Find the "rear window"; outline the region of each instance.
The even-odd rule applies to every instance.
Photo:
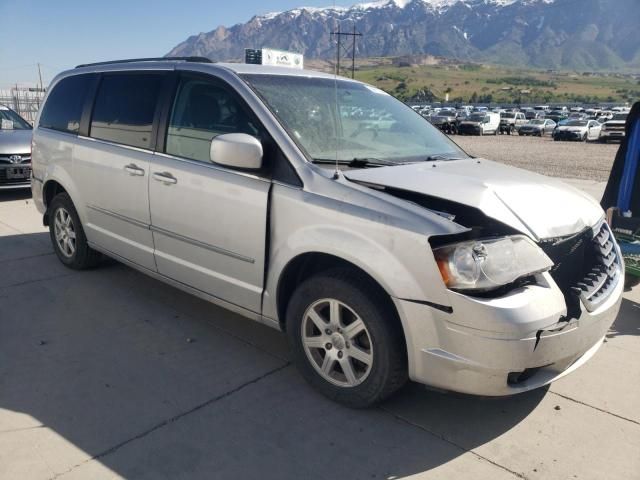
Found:
[[[81,117],[86,95],[94,78],[90,73],[83,75],[77,75],[65,78],[58,82],[50,93],[42,111],[39,122],[39,127],[47,128],[68,133],[77,134],[79,130]]]
[[[154,115],[164,75],[158,74],[143,73],[125,74],[119,73],[104,76],[101,82],[96,96],[90,128],[90,137],[145,149],[151,149],[151,138]]]

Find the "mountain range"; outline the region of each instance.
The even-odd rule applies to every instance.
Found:
[[[169,56],[205,56],[215,61],[242,60],[245,48],[267,47],[300,52],[307,58],[330,59],[335,56],[335,42],[329,32],[339,29],[352,32],[354,27],[362,36],[357,39],[357,57],[401,56],[411,54],[427,54],[474,62],[487,62],[522,67],[585,70],[635,69],[640,67],[640,34],[638,28],[640,17],[640,0],[381,0],[347,7],[310,8],[305,7],[253,17],[247,22],[228,27],[220,26],[209,32],[191,36],[170,51]]]

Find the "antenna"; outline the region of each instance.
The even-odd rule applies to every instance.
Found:
[[[338,79],[340,60],[340,25],[339,20],[336,14],[336,5],[335,0],[333,2],[333,11],[336,16],[337,30],[338,34],[336,36],[336,65],[334,71],[334,83],[335,105],[335,113],[336,117],[335,122],[335,169],[333,178],[336,180],[340,178],[339,163],[338,155],[339,157],[338,135],[337,126],[338,128],[337,118],[339,114],[338,95]]]

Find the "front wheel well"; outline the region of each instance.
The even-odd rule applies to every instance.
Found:
[[[58,194],[63,193],[67,193],[66,189],[59,183],[55,180],[51,180],[46,182],[43,188],[43,201],[45,206],[47,210],[44,215],[43,220],[43,224],[48,227],[49,224],[48,213],[48,209],[51,202]]]
[[[388,292],[368,273],[358,266],[342,258],[330,254],[315,252],[308,252],[300,255],[291,260],[284,269],[278,282],[277,295],[277,310],[280,326],[283,332],[286,328],[286,314],[289,302],[297,286],[309,278],[320,273],[341,268],[358,272],[365,279],[369,282],[380,298],[384,298],[390,310],[396,313],[397,321],[400,322],[396,308]]]

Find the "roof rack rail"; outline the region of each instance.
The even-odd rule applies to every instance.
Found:
[[[186,56],[184,57],[158,57],[142,58],[128,59],[108,61],[92,63],[82,64],[76,66],[75,68],[116,64],[125,63],[141,62],[154,61],[181,61],[199,63],[213,63],[210,59],[205,57],[191,56]]]

